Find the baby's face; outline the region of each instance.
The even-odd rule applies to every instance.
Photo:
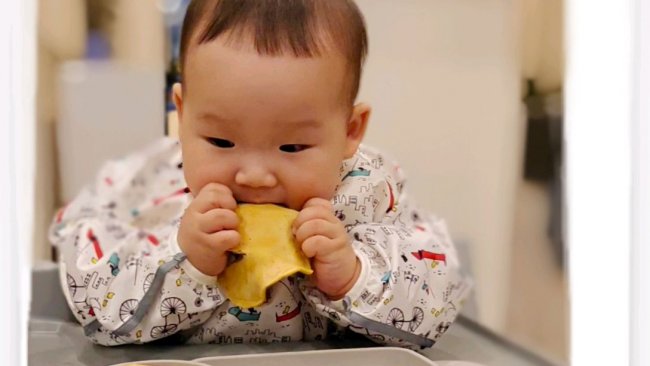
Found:
[[[231,189],[237,201],[251,203],[275,203],[299,210],[308,199],[315,197],[330,199],[339,181],[339,171],[342,160],[353,155],[362,137],[368,113],[368,108],[356,106],[352,113],[346,107],[344,77],[347,70],[344,58],[335,54],[326,54],[320,57],[308,58],[259,56],[252,48],[235,48],[218,39],[195,47],[188,53],[185,65],[185,88],[175,87],[175,97],[180,117],[180,138],[182,147],[184,174],[190,190],[196,195],[208,182],[222,183]]]

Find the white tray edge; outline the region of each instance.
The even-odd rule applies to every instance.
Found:
[[[432,366],[439,366],[437,363],[412,350],[396,347],[370,347],[368,348],[351,348],[339,349],[317,350],[300,351],[280,352],[260,353],[256,353],[241,355],[213,356],[194,359],[191,361],[200,363],[210,361],[217,359],[222,360],[248,358],[253,359],[273,357],[277,357],[294,356],[298,354],[303,355],[337,353],[335,354],[348,353],[370,353],[375,352],[378,350],[385,350],[402,353],[409,353],[410,356],[418,358]]]

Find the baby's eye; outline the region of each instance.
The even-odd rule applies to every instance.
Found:
[[[216,138],[208,138],[208,141],[212,144],[220,148],[231,148],[235,146],[236,145],[232,142],[224,139]]]
[[[289,153],[296,153],[305,150],[309,148],[309,145],[297,144],[287,144],[285,145],[281,145],[280,148],[281,151]]]

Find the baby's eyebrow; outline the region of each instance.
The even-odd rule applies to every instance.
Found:
[[[301,120],[282,120],[275,123],[281,125],[286,128],[297,129],[316,129],[321,127],[323,123],[319,120],[315,119],[305,119]],[[210,122],[217,122],[225,124],[234,124],[235,120],[220,115],[214,112],[202,112],[197,114],[197,119],[200,121],[205,123]]]
[[[223,122],[225,123],[232,122],[232,119],[227,118],[219,115],[213,112],[202,112],[197,114],[197,119],[207,121],[214,121]]]
[[[314,119],[306,119],[306,120],[284,121],[280,123],[283,124],[288,127],[295,128],[319,128],[322,124],[322,122],[318,120]]]

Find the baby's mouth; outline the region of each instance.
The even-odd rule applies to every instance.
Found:
[[[230,265],[235,263],[243,259],[245,255],[246,254],[240,253],[234,253],[236,252],[229,251],[228,254],[227,264]]]
[[[288,205],[284,203],[280,202],[275,202],[259,200],[253,201],[240,200],[236,200],[236,201],[238,205],[243,204],[270,204],[280,206],[286,208],[288,208]]]

